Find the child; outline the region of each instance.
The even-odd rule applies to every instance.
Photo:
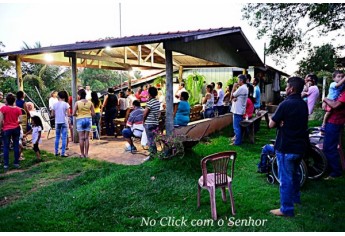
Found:
[[[43,129],[43,125],[41,119],[37,116],[32,116],[31,119],[32,129],[28,132],[25,135],[25,136],[30,133],[32,133],[32,137],[33,149],[35,151],[37,159],[39,160],[41,159],[40,154],[39,143],[41,143],[41,133]]]
[[[266,144],[262,149],[260,161],[257,166],[258,166],[258,168],[257,172],[260,173],[267,173],[268,171],[269,166],[268,160],[268,156],[271,155],[271,156],[275,155],[275,153],[274,146],[271,144]]]
[[[333,100],[337,100],[341,92],[344,88],[344,84],[345,80],[344,73],[340,71],[336,70],[332,75],[332,77],[334,82],[331,83],[329,88],[329,92],[327,98]],[[324,106],[323,104],[323,107],[326,111],[323,121],[322,128],[324,128],[327,121],[330,116],[331,112],[331,108],[328,106]]]
[[[119,94],[118,105],[119,103],[119,118],[125,118],[127,109],[127,105],[125,95],[123,91],[122,90]]]
[[[19,152],[20,156],[19,160],[21,161],[26,159],[23,157],[23,147],[24,149],[23,144],[24,135],[22,126],[20,124],[20,130],[19,145]]]

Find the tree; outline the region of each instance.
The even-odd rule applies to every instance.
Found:
[[[0,78],[5,76],[5,72],[10,69],[13,65],[12,63],[0,57]],[[0,52],[4,51],[1,49],[6,46],[0,41]]]
[[[114,86],[113,81],[115,77],[119,81],[120,81],[118,73],[109,70],[97,69],[85,68],[79,73],[78,77],[80,77],[83,86],[89,85],[93,89],[94,85],[102,90],[106,88]],[[102,86],[97,82],[100,82],[104,85]],[[95,85],[93,84],[96,83]]]
[[[339,3],[324,3],[320,4],[298,3],[257,3],[253,4],[247,4],[242,8],[243,18],[248,20],[250,25],[257,28],[257,37],[261,38],[264,36],[268,36],[270,40],[266,53],[275,56],[275,60],[279,62],[283,55],[289,54],[293,56],[297,54],[304,49],[311,47],[310,38],[316,36],[328,36],[332,32],[339,33],[334,37],[344,37],[343,32],[345,28],[345,4]],[[344,41],[338,48],[344,49]]]
[[[91,86],[92,90],[96,91],[100,91],[113,86],[116,85],[120,84],[121,79],[119,73],[115,71],[100,69],[84,68],[80,74],[79,72],[79,76],[82,80],[82,84],[85,86],[87,85]],[[127,76],[125,73],[122,78],[124,82],[127,78]]]
[[[1,91],[5,94],[9,93],[10,92],[14,93],[13,92],[17,91],[17,87],[16,78],[10,77],[9,76],[3,77],[0,76],[0,91]]]
[[[61,67],[57,66],[47,65],[28,63],[22,63],[22,71],[23,75],[24,91],[41,107],[43,107],[43,104],[39,96],[35,87],[37,87],[45,103],[47,103],[50,96],[50,92],[54,90],[59,91],[65,90],[71,94],[71,71],[70,67]],[[32,47],[25,42],[23,42],[24,46],[21,48],[24,50],[42,47],[41,42],[36,42]]]
[[[0,57],[0,89],[4,94],[15,91],[17,86],[16,85],[16,79],[10,76],[8,72],[13,68],[13,64],[10,62]],[[0,52],[4,50],[1,49],[6,46],[0,41]]]
[[[332,72],[335,70],[337,57],[336,53],[336,49],[331,45],[330,44],[326,44],[319,47],[317,46],[310,50],[306,58],[303,58],[299,63],[298,61],[299,69],[298,74],[302,76],[304,76],[307,74],[312,72],[317,73],[321,71],[327,71]]]
[[[44,100],[44,102],[47,102],[50,96],[51,91],[55,90],[56,91],[60,91],[65,90],[69,93],[71,93],[71,70],[68,68],[60,67],[56,66],[35,64],[30,64],[32,69],[31,73],[27,73],[27,72],[23,70],[23,74],[24,88],[25,92],[30,95],[30,96],[38,105],[42,107],[44,103],[42,103],[35,87],[37,87],[39,91],[41,96]]]
[[[23,50],[38,48],[41,48],[42,46],[40,42],[39,41],[35,42],[36,43],[32,46],[31,46],[27,43],[24,41],[23,42],[24,45],[20,48]]]

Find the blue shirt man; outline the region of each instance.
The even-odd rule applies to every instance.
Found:
[[[254,92],[253,96],[255,99],[254,108],[256,109],[260,109],[261,103],[261,93],[259,85],[259,78],[254,78],[253,84],[254,86]]]

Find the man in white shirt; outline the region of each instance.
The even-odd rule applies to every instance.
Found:
[[[131,89],[127,89],[126,93],[127,99],[126,97],[127,108],[133,108],[133,101],[138,100],[135,96],[133,90]]]
[[[185,86],[184,82],[181,82],[179,85],[179,87],[175,94],[173,103],[179,103],[180,101],[180,97],[182,92],[187,92],[186,88],[185,90]]]
[[[49,99],[49,109],[52,110],[53,106],[57,101],[58,103],[57,93],[56,91],[52,91],[50,94],[51,97]]]
[[[87,100],[91,100],[91,92],[92,92],[89,85],[88,84],[85,88],[86,94],[86,98]]]
[[[223,107],[224,91],[222,89],[222,82],[217,82],[217,98],[215,99],[215,103],[214,110],[215,108],[215,113],[219,115],[223,115],[224,114],[223,109],[224,111]]]
[[[58,102],[54,104],[52,111],[52,116],[55,116],[55,127],[56,131],[55,144],[55,156],[59,155],[58,149],[59,151],[59,146],[60,136],[62,140],[61,154],[61,157],[68,157],[65,153],[68,135],[68,123],[69,119],[68,118],[70,115],[69,108],[70,108],[69,104],[65,102],[65,93],[61,91],[58,94]]]
[[[242,141],[242,132],[241,128],[240,123],[243,119],[243,115],[245,112],[246,108],[246,104],[248,96],[248,89],[246,83],[246,76],[242,74],[238,76],[238,83],[235,83],[233,89],[231,97],[232,103],[231,111],[233,114],[233,127],[235,134],[234,142],[233,145],[241,145]],[[236,91],[234,89],[238,88]]]
[[[174,114],[176,113],[178,106],[179,101],[180,103],[180,97],[182,92],[187,92],[186,88],[185,90],[185,86],[184,82],[181,82],[179,85],[178,89],[175,93],[175,95],[173,99],[174,109]]]

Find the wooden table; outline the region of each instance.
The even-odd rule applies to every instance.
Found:
[[[249,137],[251,143],[254,144],[255,136],[255,134],[254,123],[259,122],[260,122],[262,117],[266,117],[265,118],[267,125],[268,129],[269,127],[269,122],[268,111],[264,110],[260,110],[255,116],[250,119],[246,120],[242,120],[240,123],[240,124],[243,128],[247,128],[248,126],[249,134],[248,133]]]

